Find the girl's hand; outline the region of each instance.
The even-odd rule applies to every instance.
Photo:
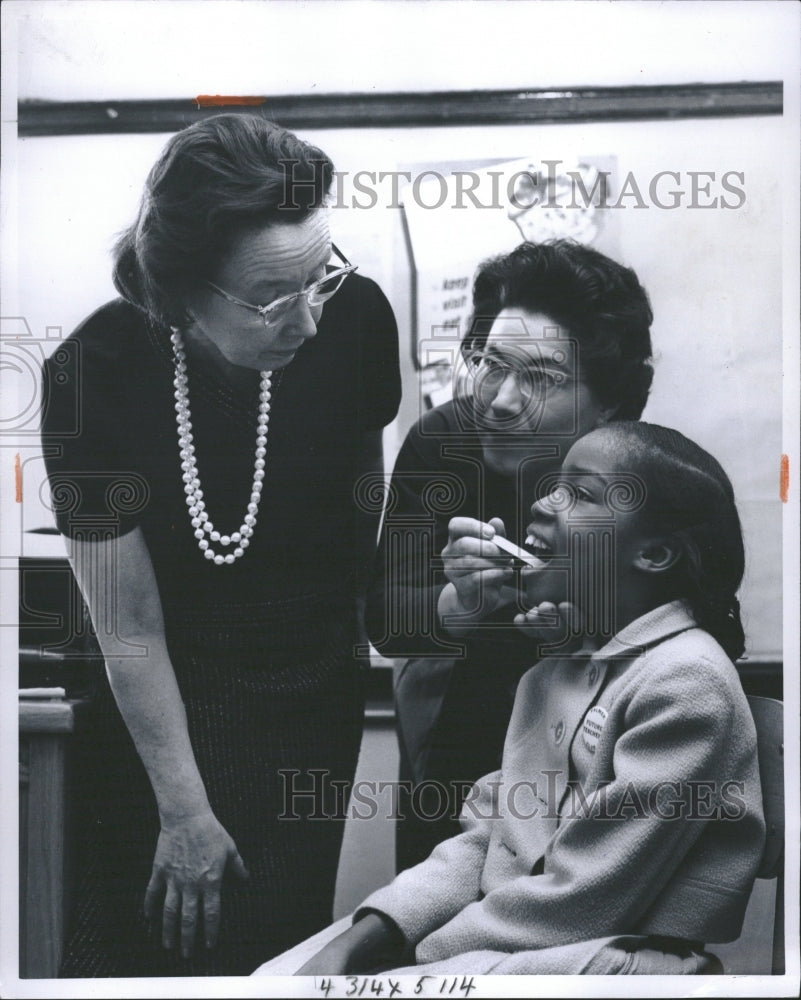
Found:
[[[497,533],[505,537],[505,528],[501,519],[495,518],[486,523],[471,518],[455,517],[449,523],[449,541],[441,553],[444,564],[444,573],[449,582],[444,591],[439,604],[440,614],[454,614],[464,619],[465,623],[478,623],[500,607],[513,603],[518,599],[512,560],[507,554],[492,544],[492,539]]]
[[[294,975],[315,976],[328,976],[381,971],[398,965],[404,950],[405,942],[397,926],[380,913],[369,913],[327,944],[297,971]]]
[[[210,810],[174,823],[163,823],[158,840],[151,878],[145,896],[145,915],[151,919],[156,918],[163,897],[162,942],[165,948],[173,948],[179,940],[182,956],[188,957],[194,945],[196,932],[202,924],[205,946],[210,949],[217,942],[221,911],[221,891],[224,874],[227,868],[240,880],[248,879],[248,873],[233,840]]]

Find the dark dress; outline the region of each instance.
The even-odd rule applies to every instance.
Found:
[[[509,606],[488,617],[468,638],[456,640],[440,626],[436,611],[438,597],[446,582],[439,556],[448,539],[448,523],[452,517],[503,518],[508,538],[520,544],[530,519],[531,497],[521,499],[515,477],[503,477],[485,466],[469,400],[461,396],[424,414],[408,433],[395,463],[367,611],[367,631],[375,647],[388,657],[408,658],[395,677],[395,698],[401,761],[396,838],[398,871],[425,860],[438,843],[461,832],[458,817],[464,794],[478,778],[499,768],[518,680],[537,658],[533,641],[518,630],[512,620],[518,609]]]
[[[199,551],[185,504],[173,402],[173,363],[168,331],[151,327],[131,305],[119,300],[98,309],[67,341],[78,376],[63,379],[58,353],[46,362],[43,442],[56,518],[62,533],[90,540],[116,536],[141,526],[152,559],[162,603],[168,647],[187,713],[190,741],[213,811],[233,838],[251,876],[244,885],[226,877],[219,944],[186,960],[160,946],[160,922],[149,928],[141,914],[159,829],[154,795],[101,668],[79,755],[82,845],[75,906],[61,976],[249,975],[259,964],[330,922],[344,818],[341,799],[330,794],[336,781],[353,782],[363,723],[362,662],[355,652],[359,579],[359,514],[354,497],[364,431],[379,430],[396,416],[400,393],[396,323],[381,289],[368,279],[352,275],[325,308],[316,336],[274,380],[263,494],[251,547],[233,565],[214,566]],[[222,532],[237,530],[249,499],[255,445],[259,374],[254,372],[249,390],[235,392],[190,357],[189,390],[197,463],[209,514]]]

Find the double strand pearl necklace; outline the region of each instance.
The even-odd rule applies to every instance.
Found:
[[[178,436],[186,502],[194,533],[204,557],[217,565],[229,565],[241,558],[248,547],[255,528],[262,489],[270,408],[272,371],[261,371],[260,376],[260,387],[253,483],[246,514],[239,529],[230,535],[222,535],[215,528],[206,511],[195,456],[189,400],[186,358],[181,331],[172,327],[171,338],[175,363],[174,393]],[[223,554],[214,550],[210,542],[217,543],[224,548],[235,546],[233,550]]]

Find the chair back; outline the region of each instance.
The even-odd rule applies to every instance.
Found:
[[[784,795],[783,724],[783,703],[776,699],[750,695],[748,700],[756,727],[758,751],[758,761],[766,826],[766,843],[757,877],[765,879],[777,878],[774,923],[772,974],[784,973],[784,847],[785,825]]]
[[[766,828],[766,844],[758,874],[759,878],[772,878],[777,876],[783,858],[785,821],[784,816],[783,712],[783,702],[774,699],[758,696],[747,696],[756,727],[758,747],[758,760]]]

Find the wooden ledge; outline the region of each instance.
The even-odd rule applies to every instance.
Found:
[[[18,107],[18,136],[27,137],[88,134],[171,133],[197,120],[222,112],[255,113],[295,130],[359,128],[464,126],[691,118],[783,114],[783,88],[781,80],[677,85],[425,92],[382,92],[246,96],[237,107],[229,99],[194,98],[150,100],[51,101],[36,99],[20,100]]]
[[[19,698],[19,734],[57,734],[74,732],[88,704],[85,699],[66,699],[49,701],[36,699],[30,700]]]

